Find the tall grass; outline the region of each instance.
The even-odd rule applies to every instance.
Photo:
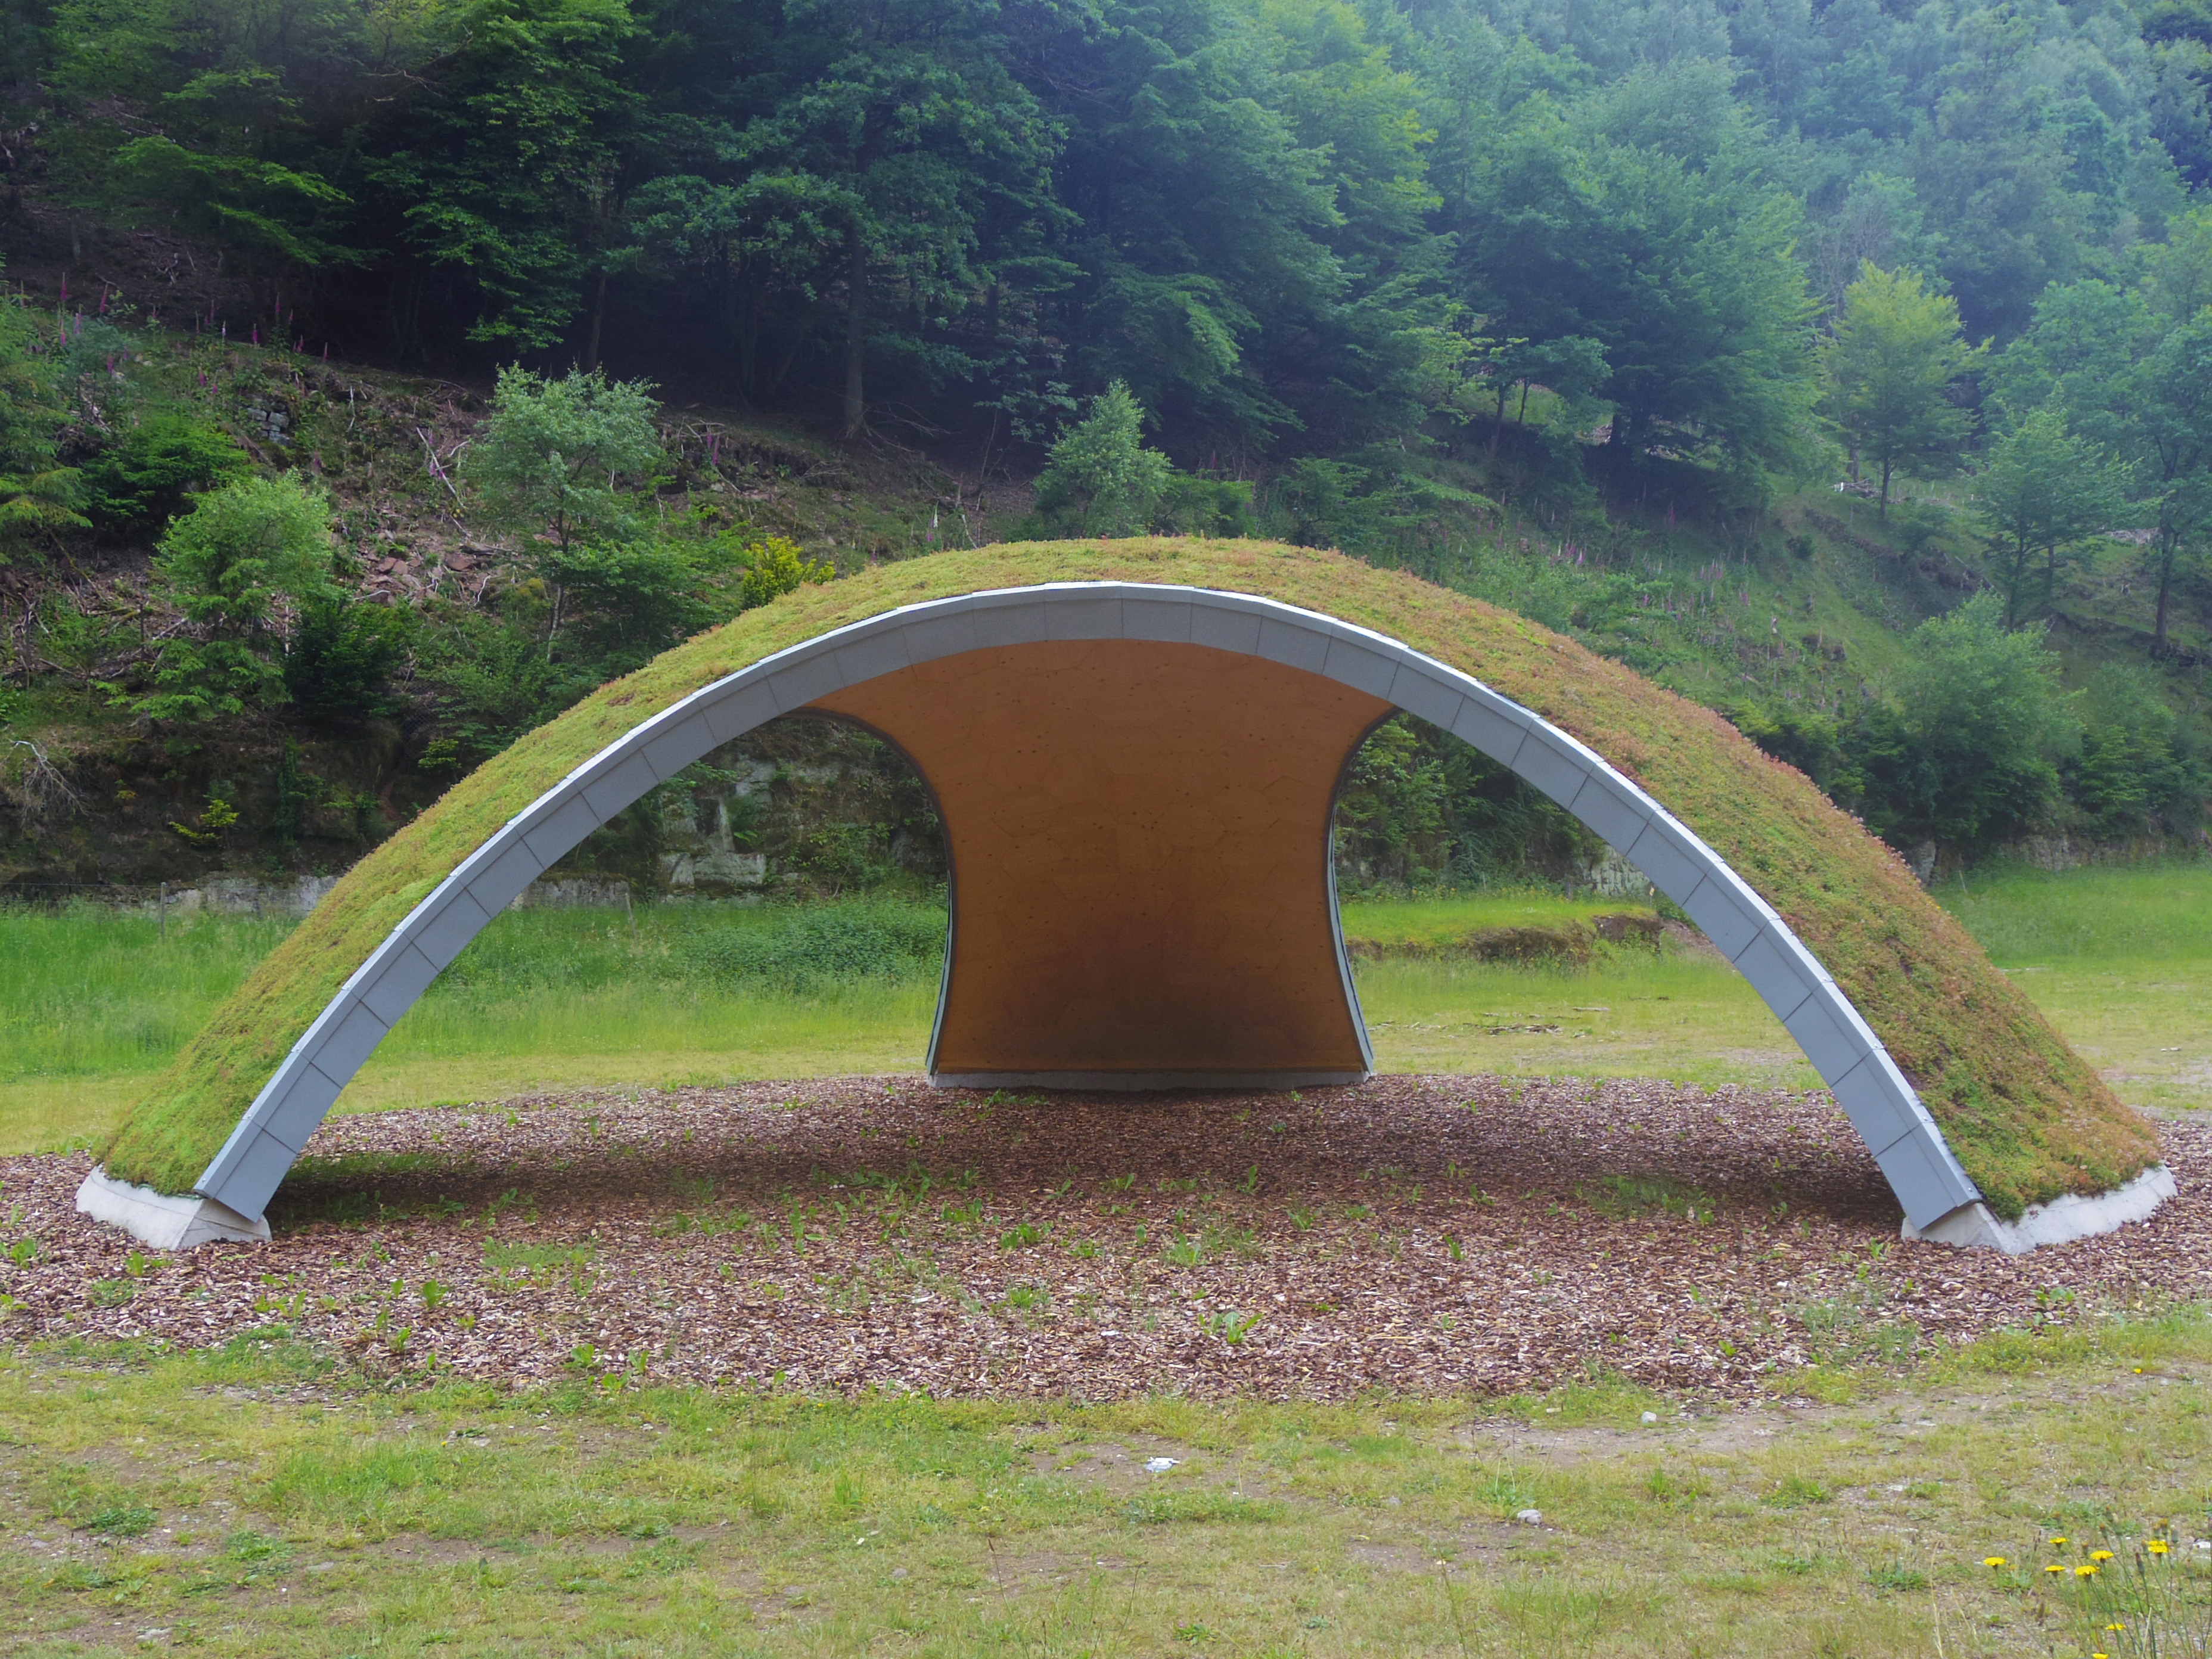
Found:
[[[916,1067],[922,1062],[934,1006],[945,918],[941,908],[899,901],[845,901],[822,906],[641,906],[632,917],[605,910],[526,910],[502,914],[434,985],[379,1050],[344,1100],[347,1110],[588,1084],[666,1083]],[[1794,1045],[1737,974],[1717,961],[1639,951],[1607,951],[1579,973],[1454,960],[1364,962],[1356,965],[1364,1009],[1385,1069],[1668,1076],[1686,1081],[1813,1082]],[[120,1112],[293,924],[271,918],[171,915],[165,938],[152,918],[88,905],[65,908],[0,908],[0,1150],[85,1138]],[[2133,1100],[2197,1105],[2204,1091],[2179,1076],[2212,1049],[2195,969],[2212,957],[2212,863],[2170,862],[2052,874],[2016,868],[1945,882],[1938,896],[2002,963],[2033,975],[2021,981]],[[1583,921],[1634,903],[1504,890],[1437,901],[1347,902],[1346,934],[1384,940],[1439,940],[1483,927]]]
[[[2055,873],[2020,866],[1977,872],[1939,883],[1935,896],[1961,921],[1997,963],[2192,961],[2212,957],[2212,861],[2166,860],[2125,866],[2095,866]]]
[[[80,1076],[149,1071],[162,1064],[294,926],[288,919],[171,915],[165,932],[153,917],[88,904],[57,908],[0,906],[0,1078]]]
[[[371,1064],[372,1075],[417,1060],[657,1053],[692,1060],[723,1054],[750,1061],[892,1046],[908,1067],[921,1063],[934,1007],[945,927],[945,912],[931,906],[889,901],[850,901],[807,907],[662,906],[627,917],[601,910],[513,911],[495,920],[396,1027]]]
[[[340,1105],[360,1109],[569,1086],[719,1083],[743,1078],[916,1068],[925,1058],[946,927],[943,909],[921,903],[862,900],[821,906],[667,906],[638,909],[634,918],[604,910],[524,910],[501,915],[440,978],[380,1048]],[[295,924],[288,921],[216,915],[171,916],[165,938],[154,920],[100,907],[0,908],[0,1152],[90,1143],[130,1107],[178,1049]]]

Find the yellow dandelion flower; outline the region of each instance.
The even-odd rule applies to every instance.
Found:
[[[2002,1568],[2009,1565],[2007,1558],[1994,1555],[1984,1559],[1984,1565],[1992,1568]]]
[[[2112,1622],[2102,1627],[2107,1632],[2118,1632],[2125,1631],[2126,1627],[2123,1622]]]
[[[2063,1535],[2050,1538],[2048,1541],[2054,1547],[2065,1546],[2069,1541],[2068,1538]]]
[[[2098,1562],[2108,1561],[2114,1559],[2113,1553],[2108,1550],[2097,1550],[2091,1553],[2091,1560]]]
[[[2100,1570],[2096,1565],[2086,1564],[2075,1567],[2074,1571],[2077,1577],[2087,1578],[2097,1576]]]
[[[2151,1540],[2146,1545],[2147,1553],[2154,1555],[2163,1556],[2169,1553],[2170,1547],[2166,1541],[2162,1540]]]
[[[2046,1573],[2054,1575],[2062,1574],[2065,1571],[2064,1565],[2057,1564],[2051,1564],[2045,1566],[2044,1570]]]

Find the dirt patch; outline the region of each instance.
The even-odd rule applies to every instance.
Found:
[[[2212,1124],[2162,1126],[2182,1193],[2147,1224],[2017,1259],[1899,1242],[1895,1206],[1870,1158],[1825,1095],[1438,1076],[1290,1094],[1058,1095],[938,1091],[899,1077],[540,1097],[491,1106],[344,1117],[325,1127],[280,1199],[271,1245],[208,1248],[164,1261],[74,1212],[82,1156],[0,1160],[0,1188],[36,1254],[0,1262],[14,1340],[155,1339],[190,1346],[301,1338],[342,1350],[367,1367],[512,1381],[658,1379],[832,1392],[1129,1399],[1158,1393],[1344,1400],[1376,1389],[1440,1395],[1537,1389],[1602,1367],[1655,1388],[1744,1397],[1812,1363],[2067,1321],[2116,1301],[2212,1294]]]
[[[1596,943],[1658,949],[1668,925],[1650,914],[1624,913],[1597,915],[1589,921],[1481,928],[1449,940],[1382,940],[1348,936],[1344,942],[1347,953],[1355,958],[1370,960],[1463,960],[1516,964],[1550,963],[1580,965],[1591,960]]]

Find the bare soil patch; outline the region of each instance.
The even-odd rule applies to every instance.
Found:
[[[2163,1133],[2182,1193],[2148,1223],[2018,1259],[1899,1242],[1896,1207],[1874,1164],[1827,1097],[1655,1084],[1395,1076],[1358,1086],[1285,1094],[982,1095],[891,1077],[557,1097],[333,1120],[279,1198],[271,1245],[208,1248],[162,1261],[74,1212],[83,1156],[0,1159],[0,1196],[36,1255],[0,1263],[12,1340],[149,1340],[204,1347],[259,1332],[328,1344],[368,1366],[527,1382],[584,1374],[804,1390],[1117,1400],[1159,1393],[1340,1400],[1375,1390],[1435,1395],[1522,1391],[1607,1370],[1652,1387],[1743,1397],[1806,1365],[2071,1320],[2113,1304],[2212,1295],[2212,1127],[2175,1121]]]

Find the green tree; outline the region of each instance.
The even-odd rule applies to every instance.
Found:
[[[1165,456],[1143,444],[1144,411],[1124,384],[1117,380],[1091,401],[1085,416],[1055,441],[1037,484],[1038,509],[1049,530],[1062,534],[1127,536],[1141,534],[1150,527],[1153,514],[1168,490],[1174,469]]]
[[[1888,701],[1873,705],[1855,722],[1844,746],[1862,791],[1856,805],[1869,827],[1898,844],[1923,842],[1972,850],[2021,833],[2033,824],[2058,798],[2058,762],[2073,750],[2079,728],[2057,683],[2057,659],[2045,648],[2039,629],[2008,629],[1997,595],[1985,592],[1913,630]]]
[[[622,52],[639,27],[624,0],[474,0],[450,9],[430,9],[444,35],[441,53],[419,69],[407,94],[379,107],[362,136],[367,152],[359,165],[398,245],[473,291],[465,333],[470,339],[531,349],[556,343],[617,254],[607,245],[622,188],[626,139],[638,98],[622,74]]]
[[[69,420],[68,407],[55,386],[51,361],[32,355],[32,325],[27,314],[13,305],[0,303],[0,563],[9,562],[37,538],[88,523],[77,510],[78,474],[58,462],[58,441]]]
[[[1770,173],[1742,123],[1723,106],[1702,128],[1678,109],[1685,89],[1710,100],[1710,74],[1699,73],[1643,102],[1593,96],[1569,106],[1548,96],[1532,96],[1452,176],[1443,221],[1455,231],[1459,297],[1521,352],[1555,354],[1573,370],[1603,368],[1588,389],[1612,406],[1614,452],[1632,465],[1653,447],[1716,462],[1740,480],[1800,470],[1808,458],[1815,397],[1812,301],[1796,249],[1802,210]]]
[[[82,473],[84,503],[96,523],[112,529],[161,526],[189,507],[193,492],[233,481],[248,471],[248,457],[227,434],[184,414],[164,414],[145,418],[85,465]]]
[[[2036,410],[2005,434],[1993,448],[1973,494],[1999,583],[2006,596],[2004,625],[2018,628],[2033,609],[2047,610],[2056,603],[2060,564],[2090,537],[2122,521],[2130,471],[2100,445],[2068,432],[2064,412],[2055,405]]]
[[[1954,399],[1953,386],[1976,365],[1981,349],[1969,347],[1961,336],[1957,301],[1930,291],[1918,272],[1886,272],[1869,262],[1847,290],[1843,311],[1822,349],[1828,411],[1846,436],[1855,457],[1872,463],[1881,472],[1881,512],[1885,517],[1893,475],[1931,478],[1954,471],[1972,426],[1971,412]]]
[[[173,522],[161,541],[153,567],[191,630],[167,642],[155,665],[154,692],[134,702],[135,709],[156,719],[202,720],[240,715],[250,707],[282,702],[285,696],[281,611],[331,599],[331,507],[319,488],[289,474],[240,480],[204,497],[192,513]]]
[[[2156,585],[2151,653],[2159,658],[2169,654],[2172,608],[2177,583],[2185,569],[2201,566],[2212,543],[2212,310],[2207,310],[2166,332],[2143,362],[2134,386],[2119,392],[2130,404],[2124,416],[2142,453],[2139,463],[2155,528],[2148,561]]]
[[[298,621],[283,653],[283,676],[288,702],[295,712],[307,718],[343,724],[391,717],[401,707],[389,681],[404,659],[415,637],[414,613],[399,605],[361,602],[335,590],[312,595],[301,605]]]
[[[2083,726],[2080,750],[2063,768],[2067,792],[2083,813],[2093,833],[2107,838],[2149,833],[2186,834],[2201,828],[2209,779],[2187,727],[2161,695],[2154,675],[2136,665],[2109,664],[2100,666],[2079,696],[2078,708]]]
[[[654,418],[658,409],[647,382],[609,381],[602,373],[573,371],[554,380],[514,365],[499,372],[490,414],[463,462],[463,477],[481,514],[498,528],[548,538],[564,556],[576,542],[624,537],[635,531],[635,516],[618,481],[649,474],[663,453]]]

